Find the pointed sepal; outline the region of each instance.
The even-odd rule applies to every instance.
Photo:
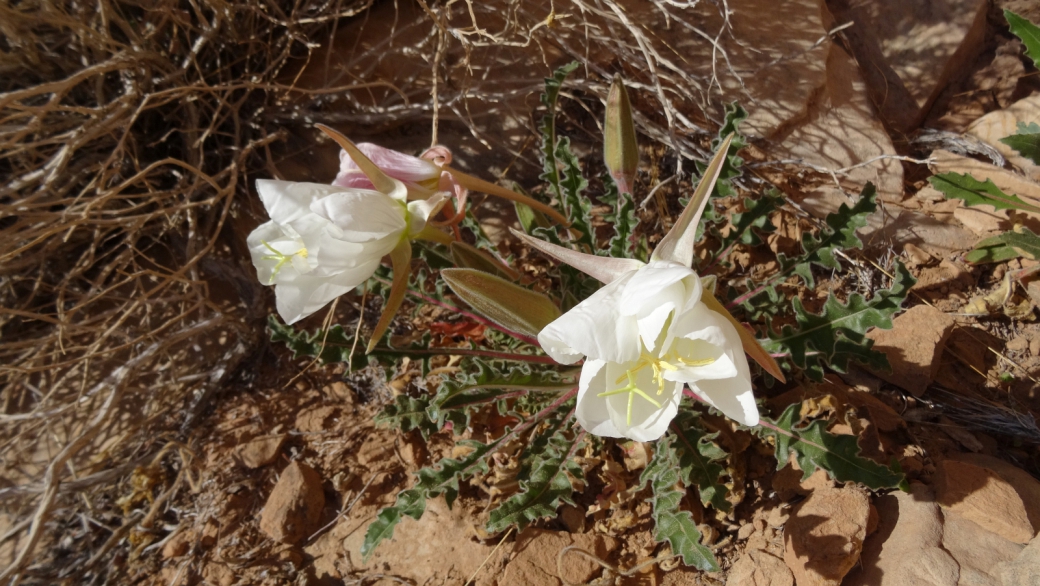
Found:
[[[687,206],[671,229],[657,246],[650,260],[664,260],[676,262],[692,268],[697,228],[708,201],[724,165],[733,137],[732,133],[725,138],[714,156],[709,163],[696,189]]]
[[[441,276],[456,295],[484,316],[507,329],[528,336],[534,337],[547,325],[559,317],[561,313],[554,303],[545,295],[514,284],[494,275],[473,269],[457,268],[441,270]]]
[[[633,259],[595,256],[583,253],[534,238],[514,229],[510,229],[511,233],[522,240],[530,246],[557,260],[575,268],[605,284],[613,281],[625,273],[645,266],[643,262]]]
[[[413,183],[406,184],[392,178],[387,175],[349,139],[337,131],[323,124],[316,124],[317,128],[331,138],[345,151],[364,174],[372,183],[376,190],[390,195],[396,199],[426,199],[432,196],[435,192]],[[405,191],[400,193],[401,186]]]
[[[740,337],[744,352],[763,368],[767,372],[782,383],[787,382],[778,364],[773,358],[761,345],[752,333],[732,316],[730,312],[719,302],[715,296],[706,289],[702,297],[702,301],[710,309],[722,315],[734,325]]]
[[[484,193],[512,201],[522,203],[545,214],[563,226],[569,226],[570,222],[559,212],[550,206],[519,193],[459,171],[450,167],[443,167],[450,174],[458,184],[470,190]]]
[[[401,305],[407,292],[407,287],[410,275],[412,251],[410,240],[403,239],[390,253],[393,271],[393,280],[390,293],[384,306],[382,314],[374,330],[367,346],[366,353],[371,353],[389,326]]]

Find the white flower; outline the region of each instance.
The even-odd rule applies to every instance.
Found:
[[[439,209],[447,195],[438,193],[425,200],[406,202],[407,188],[399,181],[394,180],[394,189],[388,193],[371,190],[319,184],[268,180],[258,180],[257,189],[271,220],[255,229],[249,236],[247,242],[260,282],[275,286],[278,313],[286,323],[291,324],[317,311],[337,297],[351,290],[372,276],[384,256],[390,253],[404,240],[414,237],[425,228],[428,218]]]
[[[596,435],[650,441],[660,438],[676,415],[684,384],[688,384],[693,392],[730,417],[746,425],[757,425],[759,417],[752,392],[750,372],[738,332],[729,320],[707,306],[701,299],[704,292],[699,276],[684,264],[656,259],[649,264],[623,272],[583,302],[544,328],[538,336],[542,348],[557,361],[568,365],[584,357],[575,416],[584,429]]]

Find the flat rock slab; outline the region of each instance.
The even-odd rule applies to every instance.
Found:
[[[1000,579],[1000,586],[1040,586],[1040,536],[1033,538],[1014,560],[1000,564],[994,569]]]
[[[947,459],[937,464],[936,483],[936,493],[938,502],[956,514],[1009,541],[1020,544],[1028,543],[1040,528],[1040,483],[1023,471],[998,459],[978,454],[963,454],[954,459]]]
[[[260,529],[273,540],[288,544],[295,544],[307,537],[318,529],[325,500],[321,477],[315,470],[300,462],[292,462],[283,471],[262,510],[260,522]]]
[[[726,582],[726,586],[794,586],[794,576],[782,559],[760,550],[750,550],[740,557],[729,570]]]
[[[505,569],[499,583],[535,586],[562,586],[561,577],[571,584],[585,584],[597,577],[602,572],[602,566],[584,556],[574,553],[567,554],[560,562],[561,576],[557,575],[557,561],[561,551],[566,547],[575,546],[609,562],[608,557],[619,545],[613,537],[596,534],[575,534],[532,528],[528,528],[518,536],[513,548],[515,556]]]
[[[960,566],[942,546],[943,532],[943,517],[930,489],[923,484],[913,483],[910,494],[898,491],[879,497],[876,502],[879,519],[878,529],[864,544],[861,564],[849,574],[845,582],[845,586],[957,586],[960,576]]]
[[[1023,545],[1010,541],[999,535],[985,529],[953,512],[948,511],[944,516],[942,547],[958,562],[960,574],[958,586],[999,586],[999,564],[1010,562],[1016,558],[1023,549]]]
[[[875,342],[873,348],[885,354],[892,368],[891,372],[879,371],[875,373],[878,377],[907,390],[917,396],[922,396],[937,374],[943,349],[957,322],[953,318],[929,305],[917,305],[893,319],[893,329],[887,330],[875,328],[866,335]]]
[[[794,576],[798,586],[839,586],[844,577],[856,564],[859,560],[870,517],[870,501],[865,492],[851,486],[840,488],[827,488],[815,491],[804,501],[795,508],[785,527],[784,533],[785,543],[784,560]]]

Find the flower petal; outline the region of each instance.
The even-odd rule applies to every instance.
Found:
[[[257,183],[257,191],[271,220],[281,224],[290,223],[311,212],[310,206],[315,200],[344,190],[342,188],[323,184],[294,182],[259,179]]]
[[[600,360],[589,360],[584,363],[579,381],[579,391],[575,411],[575,416],[580,425],[588,432],[601,437],[613,437],[620,438],[625,436],[617,429],[607,409],[606,399],[597,395],[607,390],[605,362]]]
[[[759,414],[752,391],[750,377],[737,376],[728,379],[708,380],[702,380],[690,385],[691,389],[699,396],[728,417],[746,426],[754,426],[759,424]]]
[[[442,169],[433,162],[370,143],[357,143],[357,148],[388,176],[401,181],[420,183],[433,179],[439,178]],[[340,171],[333,184],[338,185],[346,185],[356,180],[357,175],[365,176],[346,151],[340,150]]]
[[[354,189],[341,191],[314,201],[310,206],[311,211],[328,220],[344,232],[338,238],[348,242],[362,243],[380,239],[392,234],[401,233],[407,226],[405,219],[405,208],[396,201],[377,191],[361,190]]]
[[[591,296],[545,327],[538,335],[540,346],[559,363],[570,364],[585,356],[591,359],[620,363],[633,361],[641,355],[636,320],[622,318],[618,311],[618,302],[625,283],[630,279],[634,271],[603,287]]]
[[[449,194],[444,192],[437,192],[428,199],[412,201],[407,204],[407,208],[409,213],[409,224],[408,228],[410,237],[422,231],[430,217],[437,213],[450,198]]]
[[[337,297],[353,289],[368,279],[375,271],[379,264],[379,259],[365,263],[331,277],[317,277],[309,275],[301,275],[276,285],[276,302],[278,313],[287,324],[292,324],[316,312]]]

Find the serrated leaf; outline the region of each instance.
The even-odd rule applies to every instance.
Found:
[[[393,402],[387,404],[383,409],[374,419],[375,423],[382,426],[397,428],[406,433],[413,430],[419,430],[424,438],[428,438],[431,433],[435,433],[440,426],[434,424],[433,420],[427,416],[427,410],[430,402],[429,398],[414,398],[403,394],[395,397]]]
[[[461,299],[487,318],[508,329],[529,336],[536,336],[543,328],[561,315],[560,311],[546,295],[514,284],[499,277],[473,269],[446,269],[441,272],[441,277]]]
[[[304,331],[297,331],[291,326],[282,323],[274,314],[268,317],[268,327],[271,333],[271,341],[284,343],[293,353],[293,358],[306,357],[318,357],[322,365],[337,362],[348,362],[350,351],[353,343],[341,326],[337,325],[330,327],[327,336],[324,330],[319,329],[311,333]]]
[[[979,181],[970,175],[951,172],[930,177],[929,182],[938,190],[949,198],[962,199],[967,206],[984,205],[992,206],[997,210],[1009,209],[1036,212],[1040,212],[1040,208],[1029,204],[1020,199],[1017,195],[1004,193],[989,178],[984,182]]]
[[[571,458],[584,442],[585,432],[575,433],[560,428],[549,439],[543,451],[533,457],[529,474],[520,476],[526,478],[519,481],[520,491],[505,501],[498,507],[490,512],[487,527],[488,533],[497,533],[515,525],[521,530],[531,522],[544,517],[554,517],[561,503],[574,504],[571,496],[574,492],[571,478],[583,482],[584,476],[581,467]]]
[[[1026,48],[1026,53],[1033,61],[1036,68],[1040,69],[1040,27],[1032,23],[1028,20],[1009,10],[1004,10],[1004,16],[1010,26],[1010,30],[1022,41]]]
[[[541,103],[547,108],[547,114],[543,116],[540,128],[542,135],[542,147],[543,173],[540,178],[549,182],[550,186],[562,203],[564,198],[563,190],[560,184],[561,178],[559,166],[556,159],[557,151],[557,141],[555,125],[555,113],[557,100],[564,81],[568,75],[579,67],[579,63],[574,61],[555,70],[552,78],[545,78],[545,89],[541,97]]]
[[[893,469],[861,456],[856,436],[832,434],[826,431],[827,421],[817,420],[804,426],[796,427],[800,420],[800,403],[788,407],[775,422],[763,417],[761,425],[752,429],[760,437],[773,439],[779,471],[788,463],[789,455],[793,453],[803,473],[802,481],[806,479],[818,469],[823,469],[836,481],[861,483],[873,490],[906,486],[905,475],[897,468]]]
[[[426,410],[429,420],[435,422],[438,429],[450,420],[459,434],[469,426],[472,412],[504,397],[514,397],[531,392],[546,391],[561,391],[574,388],[577,382],[564,380],[556,370],[534,371],[529,364],[512,365],[503,371],[487,361],[475,359],[478,371],[461,375],[453,380],[444,380]]]
[[[769,331],[770,340],[763,345],[772,353],[790,353],[792,362],[804,370],[809,377],[818,381],[823,379],[823,364],[843,373],[852,358],[876,368],[888,368],[888,362],[884,354],[872,349],[873,341],[864,335],[871,327],[892,328],[892,318],[901,308],[910,288],[916,281],[901,263],[895,263],[892,287],[878,291],[869,301],[857,293],[851,294],[844,305],[831,292],[825,302],[821,314],[807,313],[797,296],[792,300],[797,326],[785,325],[779,334]]]
[[[776,228],[769,220],[769,215],[780,207],[783,203],[784,199],[782,194],[774,188],[768,191],[758,198],[744,198],[744,212],[731,214],[729,218],[730,229],[724,237],[718,230],[713,230],[720,243],[718,250],[722,255],[731,247],[738,243],[750,246],[757,246],[765,243],[760,235],[773,233]]]
[[[605,215],[604,219],[613,225],[614,231],[607,248],[595,250],[597,254],[620,258],[638,258],[638,243],[632,238],[639,221],[638,217],[635,213],[635,205],[630,193],[619,193],[616,183],[606,173],[602,177],[607,192],[599,197],[600,201],[613,209],[612,213]],[[645,262],[645,257],[638,260]]]
[[[449,508],[458,495],[460,479],[488,471],[484,458],[489,452],[498,446],[501,440],[486,444],[476,442],[458,442],[473,448],[472,452],[460,459],[444,458],[434,466],[421,469],[416,473],[418,479],[415,486],[398,494],[394,505],[383,509],[379,512],[375,521],[369,525],[361,549],[362,557],[366,560],[382,540],[392,537],[395,526],[406,515],[416,520],[420,519],[425,510],[425,500],[444,494]]]
[[[1024,226],[1017,226],[1014,230],[980,241],[976,246],[965,258],[971,263],[998,262],[1021,256],[1031,260],[1037,260],[1040,256],[1040,237]]]
[[[649,499],[652,509],[652,515],[655,525],[655,539],[660,542],[668,541],[674,554],[681,556],[684,564],[705,571],[718,571],[719,567],[710,550],[700,543],[701,535],[689,511],[679,510],[685,492],[676,487],[682,486],[680,470],[680,459],[675,448],[676,436],[669,433],[656,443],[654,454],[640,478],[641,485],[650,484],[652,491]]]
[[[730,511],[731,505],[725,498],[728,491],[719,478],[725,474],[725,468],[716,462],[724,460],[728,454],[714,442],[719,433],[708,434],[704,431],[696,414],[689,411],[681,411],[670,425],[670,430],[675,436],[674,448],[677,454],[682,480],[686,486],[697,486],[702,504],[712,506],[718,510],[726,512]]]
[[[780,267],[780,275],[795,274],[802,278],[808,288],[815,288],[815,281],[810,268],[814,264],[837,270],[841,266],[835,257],[835,251],[862,247],[862,243],[855,231],[866,225],[868,216],[876,211],[876,189],[872,183],[866,183],[859,198],[851,208],[842,202],[837,212],[829,214],[825,220],[825,226],[818,237],[809,232],[803,233],[801,244],[803,252],[801,256],[790,258],[781,252],[777,257]]]
[[[1017,125],[1016,133],[1010,136],[1000,139],[1001,142],[1011,147],[1017,151],[1023,156],[1029,159],[1034,163],[1040,165],[1040,125],[1034,122],[1027,124],[1020,122]]]

